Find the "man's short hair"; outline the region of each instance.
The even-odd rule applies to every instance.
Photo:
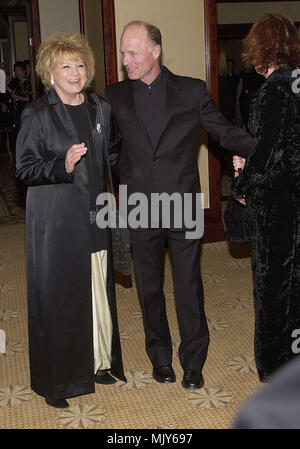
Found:
[[[154,45],[158,45],[162,46],[162,36],[160,30],[155,26],[147,22],[138,20],[134,20],[127,24],[124,29],[123,34],[125,30],[131,26],[144,26],[147,31],[149,39]]]

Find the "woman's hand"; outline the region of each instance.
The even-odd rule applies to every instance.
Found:
[[[233,159],[233,163],[234,169],[237,173],[239,169],[244,169],[245,163],[246,160],[243,158],[238,156],[234,156]]]
[[[15,99],[16,100],[27,102],[31,101],[30,100],[30,99],[31,98],[27,97],[18,96],[13,93],[12,95],[11,93],[11,97]]]
[[[246,205],[246,201],[245,198],[239,198],[239,199],[233,196],[234,199],[239,202],[243,205],[245,206]],[[236,170],[234,173],[234,177],[238,177],[239,175],[239,174]]]
[[[82,144],[75,144],[71,146],[67,152],[65,160],[65,165],[67,173],[72,173],[74,170],[76,164],[81,158],[81,157],[85,155],[87,151],[87,148],[84,143],[80,143]]]
[[[244,206],[246,206],[246,202],[245,198],[237,198],[233,196],[234,199]]]

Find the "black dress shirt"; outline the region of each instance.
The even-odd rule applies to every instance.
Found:
[[[156,148],[161,131],[163,120],[165,115],[166,103],[167,79],[167,75],[163,68],[157,78],[149,85],[140,80],[132,80],[133,94],[136,112],[143,124],[154,148]]]

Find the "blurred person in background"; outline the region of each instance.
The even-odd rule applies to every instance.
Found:
[[[14,65],[14,72],[15,76],[10,80],[7,87],[7,91],[10,96],[8,109],[12,115],[12,125],[9,131],[9,139],[10,151],[15,155],[16,140],[20,127],[20,121],[22,113],[25,107],[32,99],[32,91],[31,82],[27,75],[26,65],[21,61],[17,61]]]
[[[244,61],[243,68],[239,75],[239,84],[238,82],[236,101],[237,107],[239,107],[242,121],[242,125],[245,129],[247,128],[250,109],[250,104],[252,99],[264,81],[264,78],[261,74],[257,73],[252,64],[247,61]]]

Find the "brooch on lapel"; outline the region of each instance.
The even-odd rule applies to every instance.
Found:
[[[97,133],[100,134],[101,132],[101,124],[99,123],[97,123],[96,128]]]

